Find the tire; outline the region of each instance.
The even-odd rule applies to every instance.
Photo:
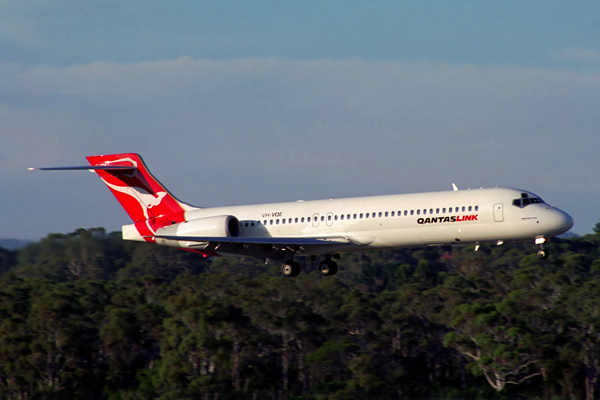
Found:
[[[319,272],[324,276],[328,276],[330,272],[330,267],[328,262],[326,261],[322,261],[319,265]]]
[[[549,256],[549,251],[544,249],[540,249],[537,253],[537,256],[535,256],[539,259],[544,259],[544,260],[548,258]]]
[[[338,270],[338,265],[334,261],[328,260],[324,260],[326,261],[322,261],[319,265],[319,272],[324,276],[332,276],[336,274]]]
[[[301,271],[301,267],[299,263],[294,261],[289,261],[284,263],[283,263],[280,270],[282,275],[285,277],[294,277],[298,276]]]

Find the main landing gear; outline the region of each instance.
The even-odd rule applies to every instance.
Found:
[[[324,276],[332,276],[336,274],[338,270],[338,266],[336,262],[333,261],[329,255],[327,255],[326,259],[319,264],[319,272]]]
[[[320,273],[324,276],[331,276],[335,275],[338,271],[338,267],[337,263],[332,260],[332,256],[328,254],[325,259],[319,265],[318,269]],[[294,277],[298,276],[301,271],[301,267],[299,263],[292,260],[290,260],[283,263],[280,269],[282,276],[287,277]],[[339,255],[335,254],[333,256],[339,258]],[[314,262],[314,256],[313,259]]]
[[[285,277],[294,277],[298,276],[301,271],[301,267],[299,263],[295,261],[291,260],[288,261],[282,264],[281,269],[281,274]]]

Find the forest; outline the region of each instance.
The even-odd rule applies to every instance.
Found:
[[[342,254],[338,275],[323,278],[309,259],[298,258],[304,270],[297,278],[285,278],[279,275],[279,264],[250,259],[204,258],[198,254],[155,245],[121,240],[120,232],[107,233],[103,228],[81,229],[69,234],[52,234],[19,250],[0,249],[0,399],[100,399],[113,400],[186,399],[213,400],[240,399],[459,399],[600,399],[600,222],[592,235],[552,240],[549,260],[537,260],[533,243],[482,245],[476,253],[473,245],[393,250]]]

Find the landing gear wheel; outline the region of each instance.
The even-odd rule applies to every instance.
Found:
[[[547,259],[549,256],[549,251],[545,249],[540,249],[539,251],[538,249],[537,256],[535,256],[539,259]]]
[[[328,260],[324,260],[326,261],[322,261],[319,265],[319,272],[324,276],[332,276],[336,274],[338,270],[338,265],[334,261]]]
[[[301,271],[301,267],[299,263],[295,261],[289,261],[284,263],[283,263],[281,267],[281,274],[285,277],[294,277],[298,276]]]

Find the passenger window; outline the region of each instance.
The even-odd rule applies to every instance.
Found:
[[[369,218],[369,213],[366,213],[366,218]]]
[[[433,214],[433,209],[430,209],[430,214]]]
[[[406,209],[404,212],[404,216],[407,216],[408,215],[408,211]]]
[[[264,225],[267,225],[267,220],[264,220]]]
[[[363,214],[361,212],[359,216],[360,218],[361,220],[363,218]]]
[[[388,213],[387,210],[385,213],[385,217],[388,217]]]
[[[273,220],[270,220],[270,225],[273,225]]]
[[[440,213],[440,209],[438,207],[436,210],[436,214],[439,214]]]
[[[280,220],[278,218],[276,221],[276,224],[279,224]]]
[[[357,214],[354,214],[353,217],[355,219],[357,219]]]
[[[307,222],[311,222],[311,217],[307,217]]]
[[[294,221],[296,223],[298,223],[298,218],[296,217]]]
[[[394,218],[395,213],[393,210],[391,213],[392,218],[393,216]]]
[[[324,221],[324,216],[321,216],[321,221]]]
[[[423,211],[424,216],[425,215],[427,214],[427,210],[425,208]]]
[[[417,210],[417,215],[420,215],[420,210]]]
[[[414,215],[414,210],[411,210],[410,213],[411,216]]]
[[[449,207],[448,212],[451,213],[452,213],[452,207]]]
[[[479,207],[477,206],[475,206],[475,211],[478,211]]]
[[[342,215],[344,214],[340,215],[341,220],[344,220],[344,215]]]
[[[336,214],[334,217],[335,222],[336,221],[338,220],[338,216]]]
[[[465,206],[462,207],[462,212],[465,212],[466,210]]]
[[[442,208],[442,213],[446,214],[444,213],[446,213],[446,208]]]
[[[292,224],[290,223],[292,223],[292,218],[289,218],[288,223]]]
[[[331,215],[328,215],[327,217],[328,221],[331,221],[331,217],[332,219]]]
[[[286,223],[286,219],[282,219],[282,224],[285,224]]]
[[[473,211],[472,210],[472,206],[469,206],[468,209],[469,212]]]
[[[348,221],[350,218],[351,220],[351,216],[349,213],[347,216]]]
[[[304,217],[301,217],[301,223],[304,223],[305,219]]]

